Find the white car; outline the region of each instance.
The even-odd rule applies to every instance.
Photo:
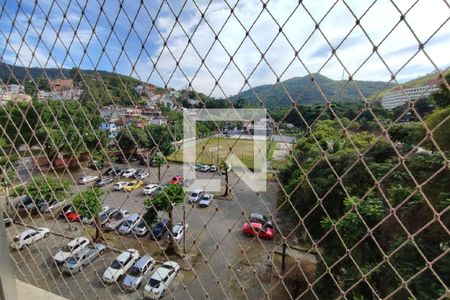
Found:
[[[65,201],[49,200],[51,201],[45,202],[39,207],[40,212],[43,213],[47,213],[52,212],[66,205],[66,201]]]
[[[145,172],[141,173],[141,174],[137,176],[136,175],[137,179],[141,179],[141,180],[146,178],[149,177],[150,174],[148,172]]]
[[[201,189],[197,189],[193,190],[188,199],[188,202],[191,203],[197,203],[200,199],[203,193],[203,190]]]
[[[125,223],[125,221],[130,214],[127,210],[120,210],[122,211],[118,211],[110,215],[108,224],[106,225],[105,230],[106,231],[111,231],[115,230],[120,226],[121,226],[124,221]]]
[[[188,224],[185,224],[185,226],[183,226],[183,223],[178,223],[173,226],[172,231],[173,238],[176,242],[180,242],[183,237],[185,233],[185,229],[189,228],[188,227]]]
[[[85,217],[84,216],[81,220],[82,223],[85,224],[94,224],[94,218],[89,219]],[[108,211],[110,207],[108,205],[104,205],[101,207],[101,211],[99,212],[99,216],[103,214],[107,211]]]
[[[205,164],[206,165],[202,165],[198,170],[202,172],[208,172],[210,170],[210,166]]]
[[[102,277],[103,282],[108,283],[114,283],[118,281],[118,279],[122,277],[134,264],[138,260],[139,256],[138,250],[134,249],[129,249],[121,253],[111,264],[105,271]]]
[[[123,181],[119,181],[121,182],[118,182],[113,185],[113,189],[117,191],[122,191],[125,186],[127,186],[129,182]]]
[[[150,184],[146,186],[145,186],[143,190],[143,193],[148,196],[153,194],[154,192],[158,190],[162,190],[162,189],[159,185],[155,184]]]
[[[214,165],[212,165],[209,170],[209,172],[217,172],[217,167]]]
[[[13,238],[13,239],[11,247],[15,249],[20,250],[25,246],[32,244],[32,243],[37,241],[48,236],[50,232],[51,231],[47,228],[41,227],[42,228],[37,228],[37,230],[33,229],[28,229]]]
[[[55,254],[53,258],[56,264],[60,264],[64,263],[67,259],[68,258],[73,255],[76,254],[87,246],[89,245],[89,241],[87,238],[83,237],[79,237],[77,238],[72,240],[67,243],[59,252]]]
[[[134,213],[134,214],[129,215],[126,220],[122,224],[119,228],[119,230],[118,230],[120,234],[129,234],[134,228],[141,220],[141,218],[138,213]]]
[[[164,296],[165,292],[173,281],[180,270],[180,266],[175,262],[171,261],[167,261],[160,267],[154,272],[149,281],[146,285],[144,289],[144,297],[152,299],[158,299]]]
[[[200,206],[198,207],[208,207],[213,198],[213,195],[208,193],[206,193],[201,196],[203,197],[201,197],[198,205]]]
[[[123,177],[129,178],[131,177],[137,172],[136,169],[130,168],[132,169],[128,169],[124,172],[122,174]]]
[[[78,181],[79,184],[86,184],[94,181],[98,179],[98,176],[91,176],[87,175],[84,175],[80,176],[80,177]]]

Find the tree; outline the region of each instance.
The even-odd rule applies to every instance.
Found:
[[[101,233],[99,221],[99,214],[101,210],[101,198],[104,193],[101,189],[97,188],[92,188],[92,189],[78,193],[73,199],[72,203],[75,209],[79,214],[81,218],[94,219],[96,230],[95,236],[92,242],[97,242],[101,237]]]
[[[450,92],[446,85],[443,82],[440,86],[440,90],[436,92],[431,95],[432,98],[438,107],[442,108],[446,107],[450,105]],[[450,72],[449,72],[445,75],[445,79],[447,83],[450,83]]]
[[[158,184],[160,184],[161,180],[161,168],[166,162],[165,158],[163,156],[160,152],[158,152],[153,159],[153,164],[157,167],[158,171]]]
[[[170,231],[168,245],[165,251],[167,255],[168,254],[173,253],[177,253],[175,244],[171,232],[173,225],[173,207],[178,204],[183,202],[185,197],[183,189],[180,184],[171,184],[160,193],[156,195],[153,199],[148,199],[143,202],[148,207],[153,207],[150,209],[154,209],[158,211],[165,211],[168,215],[168,220],[167,227]]]
[[[62,201],[66,199],[70,196],[70,192],[72,185],[69,180],[62,179],[52,176],[35,176],[26,185],[22,186],[16,188],[14,192],[17,195],[28,194],[33,200],[40,200],[49,201],[51,200]]]
[[[433,131],[432,136],[442,151],[450,151],[450,119],[446,117],[448,117],[450,113],[450,105],[449,107],[441,109],[435,111],[431,114],[426,117],[425,122],[429,129]]]
[[[229,184],[228,169],[229,165],[224,161],[223,161],[220,166],[220,168],[221,172],[225,174],[225,191],[223,195],[223,197],[227,197],[229,193]]]
[[[117,137],[118,144],[122,151],[127,152],[135,152],[139,148],[145,148],[148,143],[148,137],[145,130],[141,128],[134,126],[127,126],[122,129],[119,133]]]

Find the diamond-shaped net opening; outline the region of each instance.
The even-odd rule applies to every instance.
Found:
[[[447,299],[450,294],[450,169],[450,76],[448,72],[449,3],[445,0],[391,1],[202,1],[2,1],[0,15],[0,162],[2,228],[1,245],[11,254],[0,259],[11,260],[15,278],[67,298],[93,298],[260,299]],[[1,272],[0,285],[8,280]]]

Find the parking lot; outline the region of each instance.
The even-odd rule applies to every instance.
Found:
[[[194,204],[182,204],[175,207],[173,213],[175,222],[181,222],[184,217],[188,226],[186,237],[186,257],[165,257],[160,250],[164,245],[164,240],[159,242],[151,240],[149,236],[138,238],[134,236],[122,236],[114,232],[104,233],[105,243],[112,248],[99,258],[82,272],[74,276],[77,280],[61,273],[56,266],[51,266],[52,256],[72,237],[93,235],[94,230],[92,226],[68,222],[48,215],[25,217],[23,223],[35,226],[49,227],[54,234],[21,251],[11,251],[17,271],[17,275],[20,279],[71,299],[116,298],[138,299],[143,297],[143,289],[132,294],[122,292],[119,285],[105,286],[100,279],[106,268],[121,251],[131,248],[139,249],[140,254],[149,254],[160,262],[170,259],[178,262],[183,268],[172,285],[164,298],[190,299],[203,299],[208,298],[223,299],[232,296],[233,299],[261,299],[264,295],[264,289],[270,289],[270,282],[266,279],[267,267],[275,242],[248,238],[242,234],[242,226],[250,212],[258,212],[268,215],[276,209],[276,195],[278,188],[275,182],[268,182],[268,191],[257,195],[231,173],[229,177],[229,185],[233,188],[230,196],[222,198],[218,192],[209,207],[201,208]],[[102,188],[105,193],[103,204],[127,210],[131,213],[138,212],[142,214],[144,209],[143,201],[149,197],[142,194],[142,188],[129,193],[112,190],[112,184]],[[181,164],[169,164],[162,167],[162,184],[167,183],[174,175],[182,175]],[[157,168],[148,168],[150,176],[143,181],[147,183],[157,183]],[[17,225],[7,228],[10,238],[24,230],[24,225]],[[197,172],[197,177],[202,179],[221,178],[220,173],[207,173]],[[77,180],[82,171],[60,174],[69,179]],[[93,184],[86,185],[74,185],[73,193],[85,190]],[[84,175],[99,175],[95,170],[85,169]],[[143,168],[136,163],[130,163],[130,167]],[[249,272],[256,271],[258,276],[247,276]],[[180,252],[183,252],[183,242],[179,242]],[[123,169],[127,165],[117,165]]]

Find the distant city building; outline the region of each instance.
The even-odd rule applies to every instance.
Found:
[[[388,93],[383,96],[382,101],[382,106],[387,109],[392,109],[396,107],[400,106],[406,103],[411,100],[413,101],[422,98],[429,96],[432,93],[439,90],[439,86],[437,84],[428,85],[424,86],[409,88],[403,88],[399,87],[393,92]]]
[[[23,85],[17,84],[10,84],[6,85],[6,91],[12,93],[10,94],[15,94],[24,93],[25,90]]]
[[[31,96],[24,93],[13,93],[8,91],[6,92],[0,92],[0,105],[4,105],[8,102],[31,102],[32,98]]]

